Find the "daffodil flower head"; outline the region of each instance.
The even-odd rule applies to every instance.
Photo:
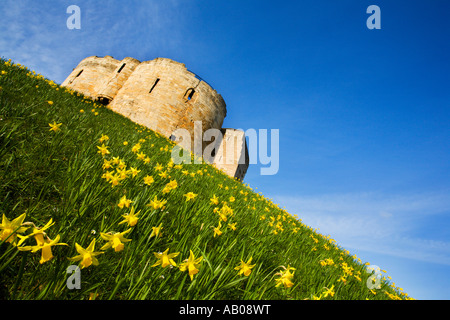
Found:
[[[107,135],[102,134],[101,138],[99,138],[99,142],[102,143],[110,139],[109,138]]]
[[[50,128],[49,131],[53,131],[55,132],[59,130],[60,130],[60,125],[61,127],[62,123],[57,124],[55,121],[53,123],[49,123]]]
[[[112,247],[115,251],[116,252],[122,251],[124,248],[124,243],[132,241],[131,239],[128,239],[123,236],[127,234],[128,233],[132,230],[131,228],[121,233],[100,233],[100,235],[104,240],[108,241],[108,243],[101,247],[100,250],[105,250]]]
[[[180,264],[179,270],[183,272],[187,270],[188,270],[189,275],[192,282],[194,275],[198,273],[199,271],[198,267],[199,267],[203,257],[195,258],[194,254],[191,249],[189,259],[183,260],[185,261]]]
[[[211,203],[215,205],[218,205],[219,204],[219,200],[217,196],[216,198],[216,195],[213,195],[213,198],[210,199]]]
[[[188,192],[188,193],[184,195],[186,197],[186,201],[188,201],[195,198],[195,197],[198,195],[192,192]]]
[[[295,269],[295,268],[288,266],[287,268],[283,266],[281,267],[285,270],[277,273],[275,274],[280,276],[280,277],[275,279],[275,280],[277,283],[276,287],[278,287],[282,285],[286,288],[289,288],[293,286],[292,278],[294,277],[294,272],[291,273],[291,269],[293,272]]]
[[[82,248],[77,242],[75,245],[75,247],[79,255],[76,256],[71,258],[67,258],[71,261],[81,261],[80,263],[81,269],[88,267],[91,265],[97,266],[99,263],[96,257],[96,256],[105,253],[103,252],[95,252],[95,238],[94,238],[86,249]]]
[[[164,268],[170,265],[176,267],[176,262],[172,259],[176,257],[179,255],[179,252],[175,253],[172,253],[168,254],[169,248],[162,253],[158,252],[154,252],[155,257],[159,260],[154,264],[153,263],[152,267],[160,265]]]
[[[159,237],[161,234],[161,230],[163,227],[162,228],[162,223],[157,227],[152,227],[152,232],[150,236],[150,238],[154,236],[157,237]]]
[[[167,204],[167,200],[161,199],[162,200],[158,200],[156,194],[154,198],[147,206],[153,207],[154,210],[161,209],[163,210],[165,207],[166,202]]]
[[[121,210],[124,206],[128,208],[130,205],[132,201],[129,198],[128,200],[125,194],[120,200],[118,204],[119,208],[121,208]]]
[[[129,214],[123,215],[124,220],[119,223],[119,225],[125,223],[132,227],[136,225],[139,219],[138,216],[140,212],[139,210],[135,215],[135,209],[133,205]]]
[[[24,246],[18,247],[18,251],[30,251],[34,253],[42,249],[41,254],[40,264],[44,263],[51,260],[53,256],[51,249],[52,246],[61,245],[68,245],[64,243],[59,243],[60,237],[58,234],[54,240],[50,239],[44,231],[49,228],[54,224],[52,218],[41,228],[34,227],[32,233],[26,236],[19,236],[21,240],[19,241],[19,245],[23,243],[27,239],[33,236],[37,244],[34,246]]]
[[[26,216],[26,212],[12,221],[9,221],[7,217],[3,214],[2,221],[0,225],[0,241],[5,241],[15,245],[16,241],[16,235],[24,232],[29,228],[27,227],[22,226],[24,220]]]
[[[134,177],[142,170],[139,170],[133,167],[130,168],[130,172],[132,175],[132,177]]]
[[[234,222],[236,223],[228,224],[228,226],[229,228],[234,231],[236,230],[236,224],[238,223]]]
[[[334,285],[333,285],[329,288],[324,287],[326,288],[324,288],[325,290],[323,294],[323,297],[327,297],[329,296],[333,297],[335,293],[334,290]]]
[[[148,176],[144,177],[144,184],[149,185],[153,183],[154,182],[154,178],[152,176],[146,175]]]
[[[219,223],[217,227],[213,227],[214,233],[214,237],[222,235],[222,231],[220,230],[221,226],[221,222],[219,220]]]
[[[235,267],[235,270],[239,270],[238,276],[239,275],[244,274],[245,276],[249,276],[251,272],[251,269],[257,264],[251,265],[250,264],[252,260],[252,258],[251,256],[247,262],[244,262],[242,259],[239,266]]]
[[[98,150],[97,152],[101,154],[103,156],[107,155],[105,154],[110,154],[110,152],[111,151],[107,150],[108,146],[105,146],[103,143],[102,146],[97,146]]]
[[[34,246],[28,246],[18,247],[19,251],[30,251],[34,253],[42,249],[41,254],[40,264],[42,264],[49,261],[54,257],[52,253],[51,247],[53,246],[60,245],[67,245],[65,246],[69,245],[65,243],[59,243],[60,237],[58,234],[54,240],[52,240],[46,236],[45,236],[41,233],[35,235],[35,238],[37,242],[38,243]]]

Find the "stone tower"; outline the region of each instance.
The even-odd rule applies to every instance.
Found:
[[[135,59],[127,57],[122,60],[117,60],[110,56],[100,57],[94,56],[83,59],[62,84],[106,105],[115,112],[119,113],[135,122],[160,133],[169,138],[174,139],[173,133],[178,129],[185,129],[190,133],[191,141],[176,141],[181,146],[190,150],[203,150],[208,142],[200,141],[194,141],[194,129],[199,130],[194,124],[201,120],[201,130],[216,129],[222,130],[223,138],[215,151],[211,162],[230,176],[242,180],[248,168],[248,154],[244,132],[232,129],[221,129],[226,113],[226,105],[221,95],[202,79],[187,69],[184,64],[165,58],[157,58],[153,60],[141,62]],[[234,150],[226,150],[226,141]],[[202,143],[196,147],[193,143]],[[238,141],[231,144],[231,136],[233,141]]]

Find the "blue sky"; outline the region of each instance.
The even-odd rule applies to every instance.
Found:
[[[359,257],[386,270],[396,284],[416,299],[450,299],[450,25],[448,21],[450,2],[443,0],[418,1],[350,0],[333,1],[315,0],[275,2],[271,1],[202,0],[184,1],[58,1],[2,0],[0,4],[0,55],[21,63],[60,84],[81,59],[91,55],[110,55],[118,59],[130,56],[142,61],[165,57],[182,62],[214,87],[225,98],[228,113],[223,126],[244,129],[279,129],[279,172],[267,177],[260,174],[261,163],[250,166],[245,181],[291,213],[299,215],[306,224],[327,235]],[[81,30],[68,30],[66,8],[73,3],[81,8]],[[366,8],[373,3],[381,8],[381,30],[368,30]]]

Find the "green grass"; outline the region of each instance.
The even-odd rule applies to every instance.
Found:
[[[43,231],[50,240],[60,236],[60,242],[68,245],[51,246],[53,258],[40,264],[41,252],[24,251],[23,246],[36,246],[36,241],[32,235],[19,245],[18,229],[11,235],[1,228],[0,253],[0,296],[4,299],[162,299],[405,299],[407,295],[384,277],[380,289],[368,290],[366,283],[369,276],[365,263],[336,244],[334,240],[313,230],[248,186],[227,176],[209,164],[184,164],[178,167],[171,164],[172,142],[157,133],[136,124],[124,117],[19,65],[2,59],[0,65],[0,213],[12,221],[26,212],[24,222],[29,228],[19,235],[26,236],[33,231],[32,225],[41,229],[51,218],[54,224]],[[77,256],[76,243],[86,249],[94,238],[96,242],[95,250],[104,252],[97,256],[99,264],[81,268],[81,289],[67,289],[67,266],[80,263],[67,259]],[[107,243],[99,234],[111,232],[121,232],[130,229],[123,250],[99,249]],[[124,176],[115,187],[104,175],[108,172],[117,174],[118,163],[103,167],[114,157],[119,157],[126,166]],[[179,267],[192,250],[196,258],[203,257],[191,281],[188,271],[182,272]],[[153,266],[158,260],[154,253],[166,251],[179,254],[173,259],[177,266]],[[280,271],[289,266],[295,268],[290,287],[276,284]],[[119,224],[133,207],[139,213],[137,225]],[[227,221],[221,221],[221,234],[216,236],[213,229],[219,225],[219,211],[225,205],[229,206]],[[253,267],[248,277],[234,269],[242,262],[247,262],[251,258]],[[167,201],[164,208],[154,208],[148,205],[155,196]],[[119,208],[120,200],[124,195],[133,202],[129,207]],[[173,179],[178,186],[166,193],[165,186]],[[108,147],[109,154],[102,155],[97,147],[103,144]],[[62,123],[58,131],[51,131],[49,123]],[[160,236],[152,236],[153,228],[162,225]],[[145,176],[152,176],[155,181],[149,185],[143,182]],[[194,199],[187,201],[187,192],[198,194]],[[131,167],[140,170],[133,178]],[[212,203],[213,195],[219,199],[218,205]],[[108,140],[100,142],[102,135],[108,136]],[[132,149],[138,143],[141,147],[139,151]],[[237,229],[233,230],[228,225],[234,223]]]

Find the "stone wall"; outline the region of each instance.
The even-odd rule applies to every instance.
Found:
[[[223,153],[222,158],[213,160],[213,164],[231,176],[242,180],[248,167],[248,154],[245,139],[245,135],[242,131],[231,129],[221,129],[226,113],[226,105],[222,96],[208,84],[195,74],[188,70],[184,64],[165,58],[157,58],[153,60],[141,62],[135,59],[127,57],[122,60],[116,60],[110,56],[100,57],[95,56],[83,59],[62,84],[108,106],[112,110],[125,116],[137,123],[145,126],[164,135],[169,138],[173,138],[174,131],[178,129],[185,129],[190,133],[191,141],[176,141],[183,147],[189,149],[193,152],[197,150],[203,151],[208,142],[201,141],[201,146],[194,146],[194,136],[213,128],[222,130],[224,137],[220,146],[216,151],[226,150],[226,141],[236,140],[234,150]],[[194,124],[201,120],[201,129]]]
[[[194,150],[193,140],[194,136],[194,121],[202,121],[202,131],[212,128],[220,129],[226,115],[226,105],[221,95],[186,69],[185,65],[166,58],[158,58],[153,60],[140,63],[133,71],[110,104],[111,109],[129,118],[135,122],[159,132],[169,138],[175,130],[181,128],[186,129],[190,132],[192,140],[190,150]]]
[[[249,157],[244,131],[230,128],[221,129],[223,137],[218,149],[216,151],[213,162],[214,165],[222,170],[228,175],[238,179],[242,181],[248,169]]]
[[[106,56],[102,58],[95,56],[83,59],[62,84],[62,86],[68,87],[94,99],[96,99],[101,85],[110,78],[115,69],[120,65],[120,61],[115,59],[110,56]]]

